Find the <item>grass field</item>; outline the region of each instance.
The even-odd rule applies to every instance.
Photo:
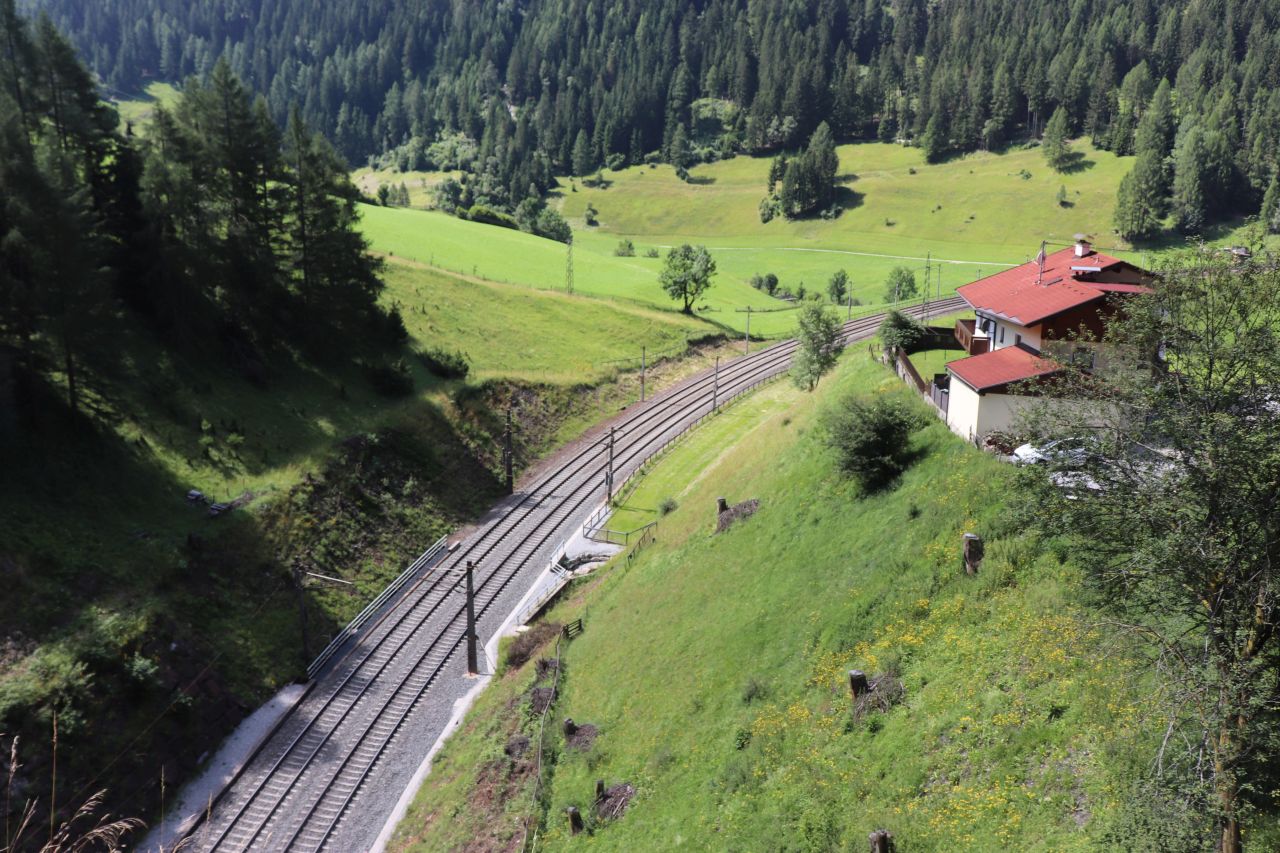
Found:
[[[1066,245],[1079,232],[1094,234],[1099,245],[1110,245],[1115,188],[1131,162],[1077,141],[1083,166],[1073,174],[1059,175],[1048,169],[1038,148],[999,154],[976,153],[936,165],[926,164],[919,149],[876,143],[840,146],[846,211],[835,220],[759,221],[758,204],[765,191],[769,158],[740,157],[694,168],[692,182],[681,182],[667,165],[604,172],[605,185],[591,189],[575,179],[562,179],[558,203],[575,228],[574,277],[577,292],[638,300],[661,308],[672,304],[656,283],[662,260],[645,256],[646,251],[689,242],[708,245],[720,270],[700,317],[742,332],[745,324],[742,308],[778,308],[779,302],[748,287],[752,274],[774,273],[790,290],[824,291],[837,268],[849,272],[852,296],[867,305],[884,303],[884,280],[895,265],[915,269],[919,288],[946,295],[962,284],[1036,255],[1042,239]],[[366,208],[365,228],[376,248],[445,269],[553,290],[565,287],[566,250],[558,244],[524,234],[422,211]],[[769,337],[788,333],[795,323],[792,311],[752,317],[752,331]],[[375,189],[377,181],[397,181],[396,174],[365,172],[356,175]],[[622,238],[633,240],[637,257],[615,257],[614,250]],[[589,228],[582,217],[589,203],[599,211],[599,226]],[[1057,204],[1058,187],[1067,188],[1069,207]],[[434,176],[412,174],[409,183],[434,180]]]
[[[168,106],[175,102],[180,94],[178,87],[172,84],[163,82],[153,82],[146,87],[145,92],[135,97],[117,100],[113,102],[118,112],[122,125],[132,125],[135,132],[142,133],[152,117],[156,106]]]
[[[565,288],[568,248],[563,244],[511,229],[465,221],[433,211],[362,206],[363,227],[375,250],[464,275],[563,292]],[[662,262],[659,258],[613,256],[612,251],[617,242],[575,239],[573,257],[574,293],[625,300],[678,314],[675,303],[662,291],[657,280]],[[728,275],[720,275],[699,307],[706,306],[698,312],[709,332],[719,328],[745,329],[745,315],[735,311],[740,308],[769,309],[775,312],[752,317],[752,334],[775,336],[789,333],[795,322],[794,310],[777,311],[785,304]]]
[[[658,541],[625,570],[620,563],[574,589],[546,618],[558,622],[582,616],[587,631],[564,651],[561,698],[549,716],[546,809],[539,849],[754,849],[862,850],[871,829],[889,828],[903,850],[1094,850],[1127,808],[1132,774],[1158,742],[1158,721],[1145,717],[1125,647],[1091,629],[1075,568],[1006,519],[1009,470],[957,439],[934,419],[913,440],[920,457],[893,491],[866,497],[836,476],[817,427],[820,411],[842,392],[911,396],[898,380],[864,357],[851,355],[814,397],[781,382],[731,409],[676,447],[642,482],[610,525],[622,528],[653,519],[665,500],[678,506],[659,520]],[[501,831],[518,840],[519,819],[532,806],[528,768],[501,753],[508,736],[525,724],[532,665],[498,680],[443,751],[397,836],[400,850],[457,850],[457,838]],[[899,676],[905,696],[886,713],[851,715],[846,670]],[[597,820],[591,806],[597,780],[635,785],[636,798],[618,821]],[[712,534],[715,498],[760,498],[761,511],[726,534]],[[978,578],[965,577],[958,564],[961,533],[982,533],[988,554]],[[557,723],[566,717],[598,727],[598,737],[587,749],[566,748]],[[574,804],[587,816],[589,838],[570,839],[563,811]],[[492,797],[494,779],[510,779],[510,802]]]
[[[417,208],[426,208],[432,205],[431,193],[435,186],[449,177],[459,177],[459,172],[417,171],[402,172],[386,169],[375,169],[364,167],[354,171],[351,176],[358,188],[367,196],[374,197],[382,183],[398,187],[400,183],[404,183],[409,192],[411,206]]]

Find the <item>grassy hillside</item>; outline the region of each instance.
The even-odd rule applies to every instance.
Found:
[[[179,96],[179,88],[171,83],[153,82],[147,86],[144,92],[132,97],[112,101],[118,112],[122,125],[132,125],[135,132],[143,131],[152,118],[156,106],[168,106],[174,103]]]
[[[376,393],[361,365],[301,359],[287,350],[268,355],[262,383],[250,382],[226,366],[224,354],[168,348],[146,329],[129,325],[116,342],[122,358],[85,371],[86,411],[70,414],[55,382],[14,418],[0,418],[0,573],[6,578],[0,604],[9,616],[0,639],[0,717],[7,733],[21,733],[29,778],[48,778],[51,722],[56,712],[64,751],[58,767],[63,805],[81,785],[112,789],[111,811],[146,816],[158,808],[161,763],[172,787],[246,711],[299,673],[307,658],[435,538],[474,519],[503,492],[497,461],[503,412],[514,404],[517,464],[523,466],[639,396],[635,367],[642,345],[651,353],[650,391],[703,366],[719,352],[714,341],[687,344],[708,331],[705,323],[641,306],[468,280],[398,262],[388,265],[386,300],[399,306],[411,338],[403,356],[416,384],[411,394],[393,399]],[[474,373],[464,382],[433,377],[413,353],[436,346],[467,353]],[[309,634],[305,648],[292,567],[347,579],[352,586],[307,582]],[[216,519],[184,497],[194,487],[216,502],[237,499],[238,509]]]
[[[619,562],[574,589],[548,619],[584,618],[587,632],[562,651],[561,697],[549,715],[544,825],[538,849],[592,849],[862,850],[871,829],[889,828],[903,850],[1096,850],[1113,828],[1130,825],[1131,779],[1153,746],[1159,721],[1146,718],[1125,645],[1092,629],[1078,574],[1063,552],[1016,527],[1007,517],[1011,471],[952,436],[936,419],[914,437],[918,459],[893,491],[867,497],[836,476],[818,424],[820,410],[844,392],[907,395],[899,381],[859,354],[810,397],[780,383],[731,410],[668,455],[630,498],[615,527],[653,519],[665,498],[679,506],[660,520],[658,540],[627,569]],[[460,850],[469,825],[481,837],[518,840],[533,797],[528,755],[512,759],[502,751],[514,736],[537,734],[528,709],[533,663],[501,678],[445,749],[398,835],[400,850]],[[884,712],[851,713],[846,675],[849,668],[899,677],[904,694]],[[623,818],[607,822],[592,815],[594,784],[632,784],[637,792]],[[761,512],[723,534],[712,534],[714,500],[760,498]],[[964,577],[958,556],[962,532],[983,534],[988,556],[978,577]],[[566,745],[558,724],[564,717],[599,728],[593,745]],[[590,839],[570,840],[563,810],[574,804],[587,816]],[[512,806],[493,796],[494,780],[504,781]]]
[[[564,244],[511,229],[461,220],[438,212],[367,206],[362,208],[364,229],[375,250],[464,275],[564,292],[568,250]],[[662,259],[643,257],[643,246],[639,246],[637,257],[618,257],[612,254],[618,240],[585,239],[580,229],[574,238],[574,293],[628,301],[676,313],[677,306],[658,284]],[[753,318],[752,334],[774,336],[785,334],[796,324],[793,310],[777,311],[787,305],[754,289],[732,275],[720,275],[700,305],[707,308],[698,312],[708,330],[724,328],[743,330],[746,317],[734,311],[749,306],[778,312]]]
[[[1079,232],[1094,234],[1100,245],[1122,246],[1112,234],[1115,189],[1132,162],[1078,141],[1073,146],[1084,155],[1080,169],[1069,174],[1053,173],[1036,147],[1000,154],[976,153],[937,164],[927,164],[920,149],[879,142],[840,146],[843,214],[831,222],[818,219],[760,222],[757,206],[765,194],[770,159],[745,157],[694,167],[688,183],[679,180],[670,166],[638,167],[606,173],[603,188],[581,185],[564,194],[563,211],[570,219],[580,219],[588,203],[599,211],[599,240],[625,235],[638,241],[667,244],[694,239],[715,248],[722,272],[744,279],[756,272],[773,272],[793,287],[799,281],[823,287],[835,268],[844,267],[853,279],[854,295],[865,301],[881,301],[885,276],[893,266],[923,267],[926,256],[945,261],[942,288],[948,291],[1004,264],[1024,262],[1037,252],[1041,240],[1067,244]],[[1068,206],[1060,206],[1056,199],[1060,186],[1067,190]]]
[[[915,269],[923,290],[927,258],[942,265],[930,275],[930,291],[944,293],[1006,265],[1023,262],[1037,253],[1041,240],[1068,244],[1077,232],[1094,234],[1100,245],[1117,245],[1111,230],[1116,185],[1132,163],[1078,141],[1074,145],[1083,155],[1079,169],[1063,176],[1048,169],[1038,148],[1022,149],[1003,154],[977,153],[931,166],[918,149],[877,143],[840,146],[845,213],[834,220],[759,221],[758,206],[765,193],[769,158],[741,157],[693,168],[691,182],[681,182],[667,164],[603,172],[603,185],[590,188],[577,179],[562,179],[559,204],[575,228],[574,267],[577,292],[633,299],[664,308],[673,304],[657,286],[660,259],[644,257],[646,251],[688,242],[710,246],[720,273],[705,302],[704,319],[742,331],[746,321],[739,308],[778,308],[782,304],[746,286],[752,274],[773,272],[787,288],[824,292],[831,275],[841,267],[850,274],[852,295],[865,304],[882,303],[887,272],[900,265]],[[567,250],[558,244],[513,231],[414,210],[371,208],[365,210],[366,231],[378,249],[452,271],[542,288],[564,289]],[[753,331],[768,335],[782,334],[795,323],[789,312],[753,317]],[[356,176],[374,188],[379,181],[407,180],[412,191],[438,175],[360,172]],[[616,257],[613,252],[623,237],[634,241],[637,257]],[[588,227],[583,219],[588,203],[598,210],[599,226]],[[1056,202],[1060,186],[1067,190],[1067,207]]]

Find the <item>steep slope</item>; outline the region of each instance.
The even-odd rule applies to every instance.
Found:
[[[630,496],[613,527],[659,518],[657,543],[585,582],[547,617],[557,623],[583,617],[586,633],[559,649],[560,697],[548,716],[542,793],[533,794],[534,747],[503,753],[522,737],[536,738],[540,719],[529,711],[530,687],[550,685],[546,668],[513,667],[445,750],[398,835],[403,850],[463,849],[468,825],[479,849],[512,849],[536,824],[540,849],[571,849],[567,807],[580,808],[593,849],[864,850],[868,832],[886,827],[910,850],[1094,850],[1115,832],[1144,850],[1142,813],[1151,803],[1133,787],[1160,727],[1142,708],[1148,684],[1133,667],[1125,641],[1097,629],[1068,554],[1018,527],[1008,513],[1017,500],[1008,470],[931,422],[912,441],[918,458],[894,490],[864,496],[836,475],[819,426],[821,411],[843,393],[907,395],[884,369],[857,354],[812,398],[778,385],[732,410],[674,451]],[[722,534],[713,533],[714,501],[759,498],[761,511]],[[596,780],[636,788],[621,817],[601,818],[593,803]],[[987,539],[987,557],[975,578],[960,569],[960,535],[971,530]],[[852,711],[846,672],[855,667],[884,682],[861,712]],[[565,743],[560,720],[595,727],[594,738]],[[549,644],[531,657],[556,657]]]

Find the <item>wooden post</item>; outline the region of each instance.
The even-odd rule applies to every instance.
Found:
[[[717,500],[717,515],[727,512],[729,508],[726,499],[720,496]]]
[[[963,559],[965,574],[970,575],[976,575],[984,556],[984,545],[982,539],[977,534],[965,533],[963,544]]]
[[[595,802],[598,803],[605,799],[605,784],[603,779],[599,779],[596,781],[595,792]]]
[[[856,669],[852,669],[848,671],[849,685],[852,699],[856,702],[859,698],[870,691],[868,680],[864,672]]]
[[[566,809],[568,817],[571,834],[576,835],[580,833],[583,829],[583,820],[579,810],[575,807],[571,806]]]
[[[565,736],[572,736],[576,733],[578,728],[572,718],[565,718],[563,725],[563,731]]]
[[[886,830],[881,829],[870,833],[869,837],[870,853],[892,853],[892,835]]]

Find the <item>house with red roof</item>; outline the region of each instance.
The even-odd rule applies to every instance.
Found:
[[[994,431],[1010,431],[1019,413],[1035,398],[1035,381],[1063,369],[1060,363],[1046,353],[1046,347],[1061,359],[1069,347],[1071,359],[1088,358],[1091,365],[1098,354],[1097,345],[1083,342],[1102,338],[1106,319],[1126,296],[1148,291],[1153,276],[1135,265],[1095,251],[1083,236],[1071,247],[1046,255],[1043,249],[1036,259],[958,288],[957,293],[974,309],[976,319],[959,321],[955,333],[968,356],[947,364],[945,415],[951,429],[966,438],[978,439]]]

